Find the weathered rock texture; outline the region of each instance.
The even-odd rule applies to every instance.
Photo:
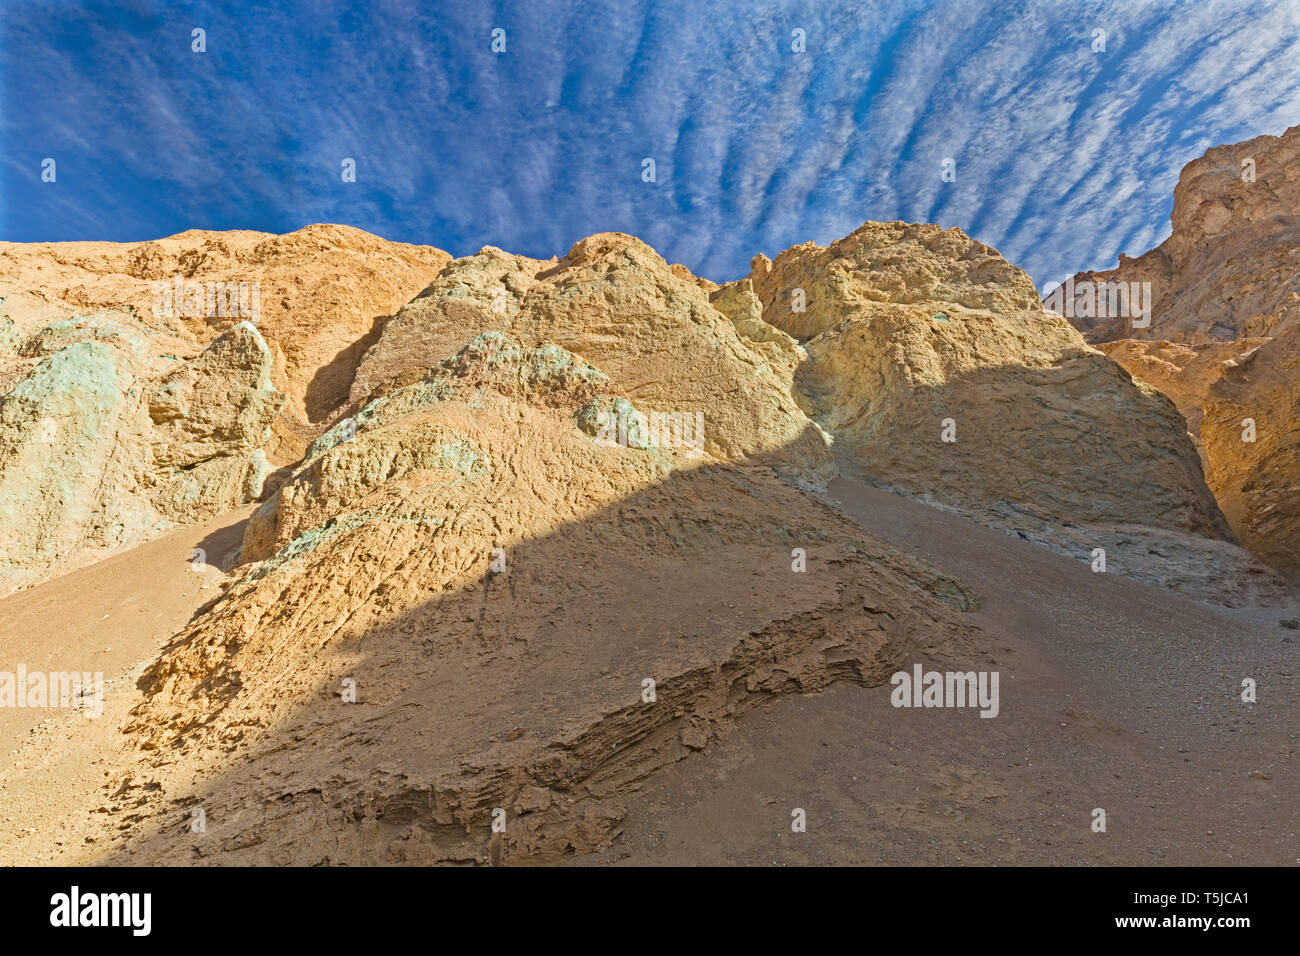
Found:
[[[433,364],[487,330],[508,333],[530,347],[553,343],[584,357],[619,382],[644,414],[703,415],[703,443],[715,457],[736,462],[759,456],[775,463],[785,474],[810,482],[823,482],[834,473],[828,442],[799,406],[789,384],[789,371],[799,360],[795,342],[771,329],[757,331],[714,307],[704,286],[685,278],[642,241],[622,234],[599,234],[578,242],[564,258],[545,262],[509,255],[491,247],[454,262],[388,323],[361,363],[352,390],[353,405],[366,400],[377,386]]]
[[[806,243],[769,262],[760,255],[747,279],[721,286],[693,276],[629,235],[603,234],[580,241],[564,258],[538,261],[489,248],[454,262],[434,248],[397,245],[342,227],[316,226],[279,238],[256,233],[188,233],[150,244],[0,245],[0,276],[25,290],[12,297],[3,368],[12,421],[45,422],[35,411],[65,359],[37,373],[38,356],[76,345],[66,358],[87,366],[81,386],[98,391],[84,403],[83,444],[64,456],[88,465],[29,522],[37,538],[50,526],[64,528],[38,547],[16,546],[9,560],[16,572],[57,564],[79,539],[113,547],[149,536],[158,516],[176,521],[257,493],[268,468],[294,464],[323,430],[491,331],[510,335],[527,348],[556,345],[605,370],[648,418],[699,424],[698,444],[720,462],[763,461],[798,483],[819,487],[841,467],[941,505],[955,507],[1082,558],[1106,547],[1112,569],[1178,588],[1210,586],[1213,596],[1234,602],[1260,595],[1258,569],[1237,552],[1172,409],[1128,380],[1062,321],[1042,310],[1028,276],[956,229],[871,223],[825,250]],[[236,327],[238,316],[210,314],[212,305],[178,291],[172,318],[156,313],[157,297],[177,275],[204,288],[214,283],[254,283],[260,291],[255,323],[265,338],[240,337],[199,356],[215,334]],[[118,413],[102,405],[116,392],[131,397],[134,423],[119,439],[100,425]],[[257,438],[270,404],[262,342],[269,353],[269,384],[288,396],[265,441]],[[29,497],[56,478],[16,464]],[[78,480],[96,489],[96,496],[71,490]],[[118,310],[85,314],[85,308],[106,303]],[[106,360],[130,354],[130,368]],[[139,487],[154,489],[143,507]]]
[[[1300,571],[1300,430],[1296,426],[1300,403],[1300,327],[1291,326],[1263,345],[1241,354],[1234,362],[1225,364],[1205,399],[1201,433],[1208,481],[1218,492],[1223,510],[1245,544],[1271,563],[1292,573]]]
[[[844,469],[917,497],[960,510],[1086,561],[1097,547],[1107,551],[1107,570],[1236,604],[1279,594],[1279,582],[1232,543],[1232,535],[1201,474],[1200,462],[1174,407],[1153,389],[1136,386],[1116,364],[1092,348],[1060,316],[1043,309],[1029,276],[959,230],[900,223],[871,223],[824,249],[809,243],[785,251],[773,262],[757,256],[747,282],[757,294],[765,322],[798,338],[807,355],[793,375],[813,419],[834,438],[835,457]]]
[[[1117,269],[1076,275],[1076,289],[1089,284],[1150,282],[1153,294],[1150,326],[1138,329],[1124,317],[1075,316],[1071,320],[1135,377],[1162,390],[1179,408],[1202,455],[1207,481],[1242,544],[1289,573],[1300,570],[1300,509],[1295,504],[1300,478],[1300,461],[1295,452],[1297,329],[1300,325],[1300,126],[1279,136],[1263,136],[1235,145],[1215,147],[1185,167],[1175,192],[1171,236],[1158,247],[1134,259],[1121,255]],[[1254,421],[1254,442],[1243,440],[1251,435],[1247,420]]]
[[[127,244],[88,242],[38,244],[0,243],[0,573],[0,591],[153,537],[176,522],[197,521],[259,495],[268,470],[297,461],[347,397],[356,364],[387,316],[418,292],[451,257],[435,248],[388,242],[346,226],[314,226],[282,236],[253,232],[189,232],[157,241]]]
[[[0,398],[0,592],[145,540],[178,522],[191,522],[225,512],[259,495],[269,467],[263,449],[284,397],[270,385],[271,353],[258,331],[246,323],[237,324],[188,361],[157,351],[162,345],[128,312],[106,312],[64,317],[59,309],[20,294],[0,301],[0,362],[11,384]]]
[[[303,285],[275,322],[221,328],[198,350],[202,318],[155,327],[141,310],[51,318],[48,304],[17,296],[8,330],[0,476],[20,504],[0,524],[24,536],[11,555],[64,554],[97,535],[146,535],[159,517],[177,519],[264,493],[220,593],[146,667],[119,751],[105,761],[110,816],[132,824],[108,856],[132,862],[540,862],[606,845],[619,830],[626,793],[668,763],[705,746],[740,714],[780,695],[821,690],[839,679],[875,685],[909,660],[981,670],[990,662],[987,636],[960,615],[980,601],[966,586],[872,538],[822,500],[818,488],[841,468],[1087,560],[1104,547],[1108,569],[1230,604],[1273,597],[1279,583],[1233,543],[1174,405],[1131,378],[1040,304],[1026,275],[956,229],[872,222],[828,248],[800,245],[725,286],[697,279],[631,236],[604,233],[580,241],[562,258],[539,261],[488,248],[462,259],[321,227],[278,239],[187,235],[129,258],[123,290],[174,269],[228,261],[261,269],[264,312],[288,262],[322,275],[357,253],[356,282]],[[390,292],[411,285],[406,305],[356,305],[368,282]],[[187,836],[191,809],[202,807],[208,830]],[[58,305],[111,292],[72,292],[64,281]],[[263,487],[267,448],[283,470]],[[37,454],[53,419],[57,454]],[[179,359],[158,354],[160,342],[177,342]]]
[[[347,226],[314,225],[282,236],[252,231],[190,231],[162,239],[136,243],[82,242],[29,244],[0,242],[0,297],[8,290],[38,293],[44,300],[56,300],[78,315],[105,308],[130,312],[154,335],[175,338],[175,353],[187,359],[241,320],[253,320],[273,352],[272,383],[288,397],[267,451],[275,465],[295,462],[347,397],[356,363],[387,317],[417,294],[452,257],[436,248],[391,242]],[[198,298],[165,297],[177,278],[201,288]],[[172,316],[154,314],[169,304]]]
[[[816,691],[839,679],[879,684],[906,659],[980,661],[978,632],[959,618],[975,599],[956,583],[868,538],[846,520],[754,462],[738,466],[668,448],[634,447],[598,440],[578,427],[588,406],[627,400],[627,384],[554,345],[534,347],[489,330],[451,357],[372,397],[357,414],[322,437],[292,476],[249,522],[243,566],[223,597],[167,648],[141,681],[147,696],[128,729],[144,763],[109,786],[126,807],[145,798],[159,833],[125,848],[124,860],[401,863],[543,861],[605,845],[619,831],[624,794],[664,765],[700,748],[744,711],[781,694]],[[220,838],[178,839],[170,823],[200,804]],[[493,810],[505,810],[505,835],[493,836]],[[793,549],[806,551],[807,571],[792,571]]]
[[[1093,343],[1129,338],[1199,344],[1275,335],[1300,322],[1300,132],[1299,125],[1278,136],[1263,136],[1238,144],[1215,147],[1183,168],[1174,195],[1171,235],[1162,244],[1134,259],[1122,254],[1117,269],[1077,274],[1075,282],[1150,282],[1152,286],[1152,318],[1149,327],[1133,329],[1131,320],[1121,316],[1075,316],[1075,321]]]

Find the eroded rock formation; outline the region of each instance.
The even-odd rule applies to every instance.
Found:
[[[877,684],[908,660],[971,668],[991,660],[987,635],[963,615],[981,600],[968,586],[876,540],[829,505],[820,489],[841,469],[1088,561],[1105,549],[1108,570],[1227,604],[1275,599],[1282,584],[1234,543],[1174,404],[1131,377],[1040,302],[1026,274],[956,229],[873,222],[828,247],[797,246],[723,286],[697,278],[626,234],[596,234],[549,261],[487,249],[460,259],[321,226],[287,236],[186,234],[145,250],[2,249],[21,288],[5,298],[0,480],[14,581],[97,547],[145,539],[159,527],[261,498],[219,591],[144,669],[119,750],[106,758],[105,813],[131,824],[107,855],[132,862],[537,862],[606,845],[620,829],[625,794],[669,763],[704,747],[744,712],[783,694],[817,691],[838,680]],[[276,282],[295,289],[272,320],[182,315],[161,324],[135,300],[94,312],[74,304],[139,293],[179,264],[188,278],[260,268],[263,311]],[[220,824],[221,841],[176,836],[176,822],[198,806]],[[59,268],[47,287],[28,258],[51,250]],[[310,268],[317,281],[294,287],[288,267]],[[67,276],[94,273],[104,281],[77,287]],[[1216,442],[1218,420],[1207,414],[1201,433]],[[512,822],[493,836],[497,810]]]
[[[146,540],[176,523],[196,522],[258,498],[269,469],[264,447],[285,397],[270,384],[271,352],[259,332],[248,323],[239,323],[190,360],[153,353],[158,344],[129,313],[105,312],[43,324],[50,313],[30,301],[6,302],[8,362],[16,382],[0,399],[0,592]]]
[[[1044,311],[1029,276],[957,229],[899,223],[871,223],[824,249],[809,243],[785,251],[773,262],[757,256],[748,281],[757,292],[765,322],[798,338],[808,357],[795,370],[794,383],[815,421],[833,436],[837,460],[843,469],[916,497],[959,510],[1083,560],[1103,548],[1111,570],[1191,594],[1244,603],[1281,593],[1276,578],[1236,547],[1175,408],[1153,388],[1134,385],[1117,365],[1092,348],[1057,314]]]
[[[346,226],[314,226],[282,236],[251,232],[190,232],[146,243],[0,244],[0,592],[149,539],[177,523],[192,522],[258,497],[269,470],[296,462],[346,398],[356,364],[385,318],[419,291],[451,257],[435,248],[391,243]]]
[[[1151,284],[1150,325],[1134,324],[1131,316],[1074,314],[1070,320],[1137,379],[1151,383],[1176,402],[1201,453],[1208,483],[1242,543],[1274,565],[1292,573],[1300,569],[1300,509],[1294,504],[1298,476],[1295,452],[1297,329],[1300,324],[1300,126],[1277,136],[1262,136],[1239,144],[1215,147],[1183,169],[1175,194],[1171,235],[1162,245],[1136,258],[1121,255],[1117,269],[1075,275],[1073,285],[1080,290],[1111,284]]]
[[[958,584],[860,535],[855,526],[754,462],[736,466],[674,449],[604,442],[575,426],[585,407],[623,397],[615,379],[557,346],[531,347],[491,330],[411,382],[386,392],[317,443],[300,468],[251,520],[244,543],[248,564],[217,603],[163,653],[141,682],[147,695],[128,729],[154,779],[174,801],[163,815],[197,800],[232,833],[221,858],[307,862],[344,859],[378,862],[489,861],[494,853],[537,861],[598,847],[617,834],[626,789],[705,743],[744,711],[781,693],[814,691],[840,679],[879,684],[900,661],[924,653],[954,660],[978,659],[977,632],[955,610],[974,600]],[[178,859],[191,850],[171,834],[132,847],[133,859]],[[200,773],[211,753],[237,754],[230,777]],[[505,808],[512,821],[496,844],[485,840],[495,808]],[[805,551],[810,571],[792,573],[793,549]]]

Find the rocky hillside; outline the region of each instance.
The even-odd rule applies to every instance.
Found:
[[[1135,327],[1131,318],[1073,314],[1070,320],[1136,378],[1160,389],[1177,405],[1201,454],[1208,483],[1242,543],[1274,565],[1292,573],[1300,569],[1300,508],[1295,505],[1297,480],[1295,368],[1300,355],[1300,223],[1300,126],[1277,136],[1262,136],[1239,144],[1215,147],[1185,167],[1175,192],[1171,237],[1137,259],[1121,255],[1117,269],[1075,275],[1076,302],[1084,291],[1105,284],[1150,283],[1151,295],[1150,325]]]
[[[1176,412],[1152,390],[1138,387],[1058,317],[1041,309],[1028,276],[958,229],[870,223],[825,249],[805,243],[769,261],[760,255],[749,277],[720,287],[669,264],[638,239],[616,234],[591,236],[561,258],[539,261],[489,248],[453,262],[439,250],[390,243],[343,227],[315,226],[290,235],[188,233],[150,244],[3,245],[6,396],[0,462],[14,544],[4,555],[5,585],[12,587],[274,491],[327,427],[356,429],[361,411],[487,333],[506,335],[525,349],[558,347],[603,370],[639,412],[633,429],[722,463],[764,463],[804,488],[817,489],[841,469],[944,507],[955,508],[1085,561],[1103,549],[1109,570],[1236,604],[1264,599],[1278,584],[1234,545]],[[628,414],[612,410],[614,431],[627,432]]]
[[[347,397],[356,363],[386,317],[419,291],[451,257],[436,249],[391,243],[347,227],[315,226],[282,236],[251,232],[191,232],[152,242],[128,244],[89,242],[38,244],[0,243],[0,577],[0,592],[88,561],[259,497],[269,472],[298,460]]]
[[[352,389],[353,408],[373,397],[376,389],[433,365],[484,332],[506,333],[529,347],[555,344],[596,365],[618,382],[638,408],[671,422],[702,415],[701,448],[721,460],[741,461],[760,456],[776,463],[786,474],[811,483],[823,482],[834,473],[828,439],[808,417],[790,387],[791,371],[802,360],[796,342],[774,329],[746,326],[715,308],[705,287],[680,267],[672,268],[644,242],[622,234],[600,234],[580,241],[560,260],[537,261],[488,248],[452,263],[385,326],[361,362]]]
[[[703,747],[753,706],[843,681],[877,685],[907,660],[971,666],[990,661],[990,637],[964,615],[982,600],[970,587],[871,537],[828,502],[824,485],[843,471],[992,525],[1115,573],[1232,605],[1279,599],[1282,584],[1234,543],[1174,404],[1131,378],[1039,302],[1028,276],[956,229],[871,222],[830,247],[796,246],[722,287],[693,276],[630,235],[599,234],[544,262],[488,248],[462,259],[322,226],[284,237],[187,233],[153,249],[7,247],[4,404],[0,405],[0,528],[10,586],[179,523],[260,500],[214,596],[139,674],[139,696],[104,767],[103,811],[129,824],[105,852],[116,860],[301,863],[547,860],[608,845],[620,829],[627,794],[671,763]],[[262,316],[156,315],[137,295],[178,266],[200,291],[239,276],[238,266],[261,268]],[[219,827],[220,842],[176,832],[196,807]],[[72,286],[82,261],[125,266]],[[44,280],[40,256],[59,256]]]
[[[773,262],[758,256],[742,286],[755,292],[750,315],[796,338],[808,357],[797,366],[793,382],[814,420],[833,437],[837,461],[844,470],[914,497],[958,510],[1084,561],[1102,548],[1109,570],[1189,593],[1246,603],[1277,593],[1277,580],[1239,549],[1202,476],[1198,457],[1172,404],[1152,388],[1135,384],[1116,364],[1086,344],[1078,332],[1055,313],[1044,311],[1029,276],[957,229],[899,223],[870,223],[824,249],[808,243],[783,252]]]
[[[258,327],[272,351],[272,383],[288,397],[274,424],[268,454],[276,465],[295,462],[347,395],[358,360],[389,316],[417,294],[452,257],[436,248],[390,242],[348,226],[315,225],[283,235],[246,231],[191,231],[149,242],[0,243],[0,293],[33,292],[41,302],[82,315],[101,310],[129,312],[163,344],[186,359],[240,319]]]
[[[252,517],[243,544],[247,561],[215,604],[165,650],[141,680],[145,696],[126,731],[138,749],[111,786],[120,807],[134,806],[160,786],[167,800],[146,802],[152,814],[127,859],[175,862],[218,853],[219,862],[441,862],[544,861],[606,845],[620,829],[625,794],[668,764],[703,746],[748,709],[782,695],[814,691],[840,680],[876,684],[918,653],[959,662],[980,659],[980,635],[960,617],[975,599],[956,582],[859,534],[850,521],[776,477],[757,459],[736,465],[649,443],[608,441],[591,424],[608,408],[636,414],[623,383],[556,345],[533,347],[491,330],[363,407],[353,421],[324,436],[284,486]],[[167,822],[197,805],[222,823],[225,844],[176,839]],[[504,811],[505,833],[489,839],[495,811]]]

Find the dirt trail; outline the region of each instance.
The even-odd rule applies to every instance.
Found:
[[[631,800],[624,836],[612,848],[580,862],[654,864],[955,863],[1300,864],[1300,778],[1295,761],[1300,725],[1296,675],[1300,652],[1292,631],[1194,603],[1049,552],[1011,536],[849,479],[839,479],[829,489],[836,504],[870,531],[907,552],[927,559],[984,595],[975,617],[1001,644],[1001,714],[983,720],[974,709],[893,709],[888,688],[838,687],[822,695],[784,700],[751,715],[703,755],[671,767]],[[1248,676],[1258,683],[1258,703],[1241,702],[1241,680]],[[793,809],[806,810],[807,833],[791,832]],[[1107,832],[1092,832],[1093,809],[1106,810]]]
[[[21,664],[28,672],[77,671],[103,674],[104,692],[102,716],[90,720],[80,711],[52,708],[0,708],[0,866],[38,862],[80,863],[95,847],[88,845],[86,811],[105,802],[99,792],[105,775],[99,754],[114,750],[119,726],[139,695],[135,685],[142,668],[203,604],[219,594],[220,566],[239,546],[250,507],[176,532],[93,565],[0,600],[0,671],[14,673]],[[193,562],[194,549],[203,549],[205,562]]]

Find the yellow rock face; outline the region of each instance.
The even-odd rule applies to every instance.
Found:
[[[240,320],[252,320],[273,350],[272,383],[288,398],[267,451],[276,465],[297,461],[324,421],[346,398],[356,364],[386,318],[417,294],[451,257],[439,249],[387,241],[351,227],[316,224],[283,236],[249,231],[190,231],[163,239],[137,243],[0,243],[0,297],[10,292],[36,292],[78,314],[103,309],[131,311],[167,347],[159,348],[188,358]],[[179,276],[181,295],[172,294]]]
[[[1239,144],[1216,147],[1184,168],[1176,191],[1170,239],[1137,259],[1121,255],[1118,269],[1077,275],[1074,282],[1149,282],[1154,293],[1150,326],[1136,329],[1127,319],[1075,318],[1074,323],[1136,378],[1159,388],[1178,406],[1203,458],[1206,478],[1235,533],[1248,548],[1285,572],[1300,571],[1300,532],[1294,502],[1300,462],[1296,454],[1295,331],[1300,322],[1300,126],[1278,137],[1263,136]]]
[[[1277,582],[1239,549],[1203,478],[1196,452],[1174,407],[1152,389],[1139,387],[1056,313],[1043,310],[1029,276],[957,229],[899,223],[871,223],[825,248],[804,243],[771,260],[757,256],[748,281],[757,294],[765,321],[797,338],[807,357],[793,372],[793,385],[813,420],[833,437],[837,463],[846,472],[968,514],[1082,559],[1102,547],[1133,576],[1192,594],[1246,602],[1277,590]]]

